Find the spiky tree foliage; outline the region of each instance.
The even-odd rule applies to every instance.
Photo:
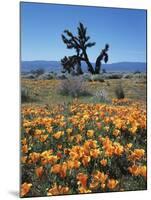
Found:
[[[71,73],[71,71],[74,71],[76,66],[76,71],[77,75],[83,74],[83,72],[81,66],[81,61],[79,57],[75,55],[72,56],[68,56],[70,57],[65,56],[62,60],[61,58],[61,63],[64,69],[62,72],[63,73],[65,73],[67,71],[69,73]]]
[[[77,54],[77,56],[81,61],[85,61],[86,62],[88,67],[88,71],[94,74],[95,71],[94,70],[92,65],[89,60],[86,50],[88,50],[86,49],[95,45],[95,42],[89,42],[90,38],[90,36],[87,36],[87,28],[81,23],[80,22],[78,29],[77,27],[78,33],[77,37],[76,35],[75,37],[69,30],[65,30],[64,33],[67,35],[62,34],[62,39],[63,41],[66,45],[68,49],[75,49]]]
[[[81,23],[79,23],[79,27],[77,27],[77,35],[75,35],[68,30],[64,30],[64,34],[62,34],[62,39],[63,41],[66,45],[68,49],[73,49],[76,51],[76,55],[75,55],[71,57],[65,57],[61,60],[62,66],[63,64],[64,69],[70,73],[71,70],[74,69],[73,62],[75,66],[76,64],[77,66],[77,68],[76,69],[78,74],[82,74],[83,73],[81,67],[81,61],[87,62],[86,63],[88,67],[88,71],[93,74],[98,73],[100,72],[101,64],[101,60],[102,62],[103,58],[106,63],[108,59],[107,51],[109,46],[107,44],[105,48],[106,49],[103,49],[101,53],[98,57],[96,61],[96,65],[95,70],[93,67],[91,63],[87,54],[87,48],[89,48],[95,45],[97,43],[93,42],[90,42],[90,36],[87,36],[87,28]],[[73,61],[74,59],[74,63]]]
[[[108,56],[107,52],[109,48],[109,46],[110,45],[106,44],[104,50],[103,48],[99,56],[97,57],[95,65],[95,73],[98,74],[100,73],[101,67],[101,62],[103,59],[106,64],[108,61]]]
[[[61,63],[62,65],[64,70],[61,72],[64,73],[67,71],[69,74],[73,68],[74,70],[74,68],[73,64],[72,64],[70,59],[66,56],[62,59],[61,58]]]

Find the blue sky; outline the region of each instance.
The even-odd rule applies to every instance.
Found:
[[[146,62],[146,11],[144,10],[125,9],[93,7],[78,6],[60,5],[51,4],[29,3],[23,3],[22,1],[21,6],[21,60],[56,60],[58,61],[66,55],[68,56],[74,54],[74,50],[67,49],[64,43],[62,42],[61,35],[65,29],[69,29],[72,32],[76,34],[76,30],[80,21],[87,27],[88,34],[91,38],[91,42],[96,42],[96,45],[91,48],[89,48],[87,52],[91,61],[94,62],[99,54],[101,49],[104,47],[105,43],[110,43],[109,56],[109,63],[127,61],[133,61]]]

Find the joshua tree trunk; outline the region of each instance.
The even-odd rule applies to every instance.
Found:
[[[88,70],[91,74],[95,74],[95,72],[93,68],[93,67],[89,61],[86,61],[86,62],[88,66]]]
[[[84,49],[83,53],[85,61],[88,67],[88,71],[92,74],[96,73],[95,72],[92,65],[89,60],[87,54],[85,50]]]
[[[101,65],[102,55],[101,54],[97,57],[95,67],[95,73],[98,74],[99,74],[101,69]]]
[[[81,66],[81,62],[82,61],[78,60],[77,65],[76,72],[77,70],[77,75],[83,74],[83,72]]]
[[[99,56],[97,57],[95,67],[95,73],[98,74],[100,73],[101,69],[101,62],[103,59],[106,64],[108,61],[108,56],[107,52],[109,48],[109,46],[110,45],[106,44],[104,50],[103,48]]]

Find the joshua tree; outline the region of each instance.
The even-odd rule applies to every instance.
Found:
[[[86,63],[88,67],[88,71],[93,74],[98,73],[100,72],[101,64],[101,60],[105,59],[104,60],[106,63],[108,60],[108,56],[106,52],[108,51],[109,45],[107,45],[106,44],[105,49],[103,49],[101,53],[98,57],[96,61],[96,65],[95,70],[90,62],[87,53],[87,48],[95,45],[95,42],[89,42],[90,38],[90,36],[87,36],[87,28],[81,23],[80,22],[79,27],[77,27],[78,32],[77,36],[73,35],[69,30],[65,30],[64,33],[67,35],[62,34],[62,39],[63,41],[66,45],[68,49],[73,49],[76,51],[76,55],[72,56],[67,58],[66,56],[61,60],[62,66],[63,64],[64,69],[70,73],[71,69],[74,69],[74,66],[77,65],[77,73],[79,74],[83,73],[81,67],[81,61],[87,62]],[[74,63],[73,61],[74,59]]]

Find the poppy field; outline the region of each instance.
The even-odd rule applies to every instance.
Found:
[[[123,99],[112,99],[111,104],[103,103],[92,103],[82,102],[75,98],[72,102],[64,104],[49,105],[45,104],[22,104],[21,111],[21,197],[40,196],[90,193],[141,190],[147,189],[147,154],[146,111],[145,105],[141,100]]]

